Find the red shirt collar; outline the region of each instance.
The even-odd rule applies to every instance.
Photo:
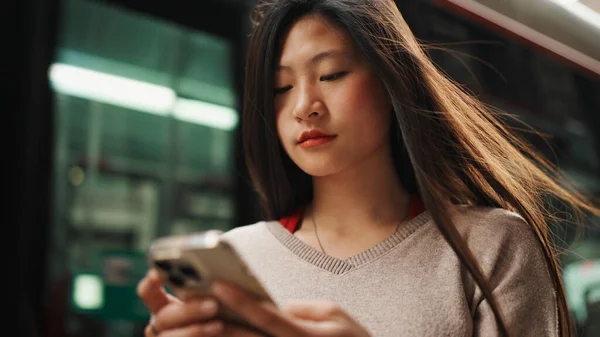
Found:
[[[293,233],[297,230],[305,208],[305,206],[302,206],[295,209],[290,215],[283,218],[278,221],[284,226],[289,232]],[[408,216],[410,220],[422,213],[425,209],[425,206],[421,199],[416,195],[411,195],[409,207],[409,214]]]

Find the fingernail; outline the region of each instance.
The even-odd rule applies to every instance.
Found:
[[[150,269],[148,273],[148,278],[153,281],[155,282],[159,280],[160,280],[160,276],[157,270],[155,269]]]
[[[206,323],[208,324],[204,325],[203,330],[206,335],[213,336],[219,334],[223,328],[223,324],[219,321],[213,321],[215,322]]]

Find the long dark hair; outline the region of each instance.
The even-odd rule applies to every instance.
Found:
[[[564,179],[551,163],[538,154],[524,141],[512,134],[503,120],[438,70],[417,41],[392,0],[266,0],[258,3],[252,17],[254,26],[250,40],[246,67],[243,116],[243,140],[248,168],[268,220],[279,219],[312,199],[312,178],[300,170],[288,157],[278,139],[275,123],[274,98],[274,71],[285,35],[293,22],[308,14],[321,15],[346,30],[362,54],[381,78],[391,99],[397,122],[392,124],[392,147],[398,175],[407,190],[420,196],[442,234],[474,279],[489,302],[504,336],[508,333],[496,301],[475,257],[461,238],[449,215],[449,208],[455,204],[464,204],[499,207],[519,213],[534,231],[544,254],[557,296],[561,336],[571,336],[573,332],[560,271],[557,248],[551,240],[550,222],[560,220],[555,218],[548,200],[557,200],[568,207],[576,217],[575,224],[586,213],[600,215],[600,211],[583,195],[570,185],[561,183]]]

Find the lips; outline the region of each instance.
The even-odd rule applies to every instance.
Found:
[[[328,134],[322,131],[314,129],[306,132],[302,133],[297,143],[302,147],[307,148],[313,147],[327,143],[334,139],[337,135]]]

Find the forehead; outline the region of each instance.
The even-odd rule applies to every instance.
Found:
[[[285,65],[290,64],[308,59],[312,57],[316,54],[328,50],[336,50],[348,54],[353,52],[353,43],[348,33],[343,29],[324,17],[316,15],[310,15],[301,18],[293,24],[284,38],[280,59],[280,64]]]

